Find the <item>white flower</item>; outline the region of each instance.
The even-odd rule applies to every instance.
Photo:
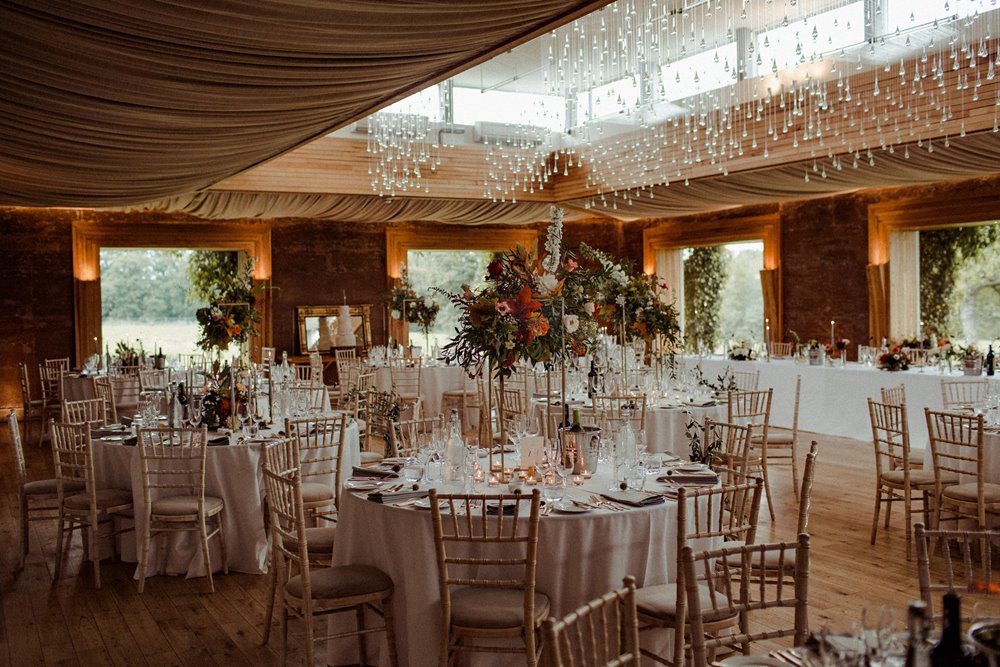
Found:
[[[427,297],[424,297],[423,302],[424,307],[428,309],[432,308],[434,304],[434,303],[431,298]]]
[[[562,235],[563,211],[561,208],[551,205],[549,210],[551,222],[548,231],[545,247],[548,254],[542,263],[544,269],[553,273],[559,268],[561,257]]]
[[[615,266],[611,273],[612,278],[621,285],[624,285],[629,281],[625,273],[620,266]]]
[[[624,307],[625,303],[625,299],[624,295],[618,295],[616,298],[616,302],[618,306],[623,307]]]
[[[396,319],[397,320],[401,319],[401,314],[399,310],[392,309],[390,314],[392,319]]]
[[[536,277],[536,284],[539,291],[542,295],[548,296],[553,294],[558,287],[559,282],[557,277],[550,273],[545,273]]]
[[[567,333],[571,334],[577,331],[579,327],[580,322],[578,316],[574,314],[564,315],[563,321],[564,327]]]
[[[593,315],[596,311],[596,305],[593,301],[588,301],[583,304],[584,311],[589,315]]]

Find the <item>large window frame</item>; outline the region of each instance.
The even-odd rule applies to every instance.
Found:
[[[446,225],[428,229],[388,228],[386,234],[387,289],[397,284],[408,261],[408,251],[413,250],[477,250],[494,252],[508,250],[520,245],[533,251],[537,250],[539,231],[533,227],[517,228],[476,228]],[[409,340],[409,330],[406,322],[391,319],[386,309],[385,318],[390,324],[390,335],[397,341]]]
[[[270,346],[272,339],[271,277],[271,230],[267,223],[247,221],[228,223],[178,223],[155,219],[136,224],[96,221],[83,217],[73,222],[72,233],[76,364],[81,366],[88,357],[103,350],[101,316],[100,252],[102,248],[179,248],[197,250],[242,251],[256,259],[254,274],[255,285],[263,288],[257,305],[262,317],[258,335],[250,341],[253,357],[259,360],[260,346]]]
[[[764,315],[769,321],[773,339],[784,331],[782,305],[780,259],[781,254],[780,215],[776,213],[702,221],[694,221],[682,218],[659,222],[643,230],[643,265],[645,273],[660,275],[679,295],[683,295],[683,265],[679,257],[684,248],[712,246],[751,241],[762,241],[764,246],[763,255],[762,288],[764,292]],[[765,274],[770,288],[770,295],[763,287]],[[682,303],[677,304],[683,317]]]

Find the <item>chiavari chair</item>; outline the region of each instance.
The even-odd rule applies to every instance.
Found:
[[[763,478],[765,494],[767,498],[769,514],[773,522],[775,517],[769,478],[768,461],[769,425],[773,390],[769,388],[765,390],[736,390],[727,393],[727,421],[731,423],[752,424],[759,437],[755,441],[751,441],[752,449],[749,459],[749,471],[759,472]]]
[[[302,479],[302,494],[306,516],[312,520],[323,518],[329,521],[335,521],[341,493],[340,479],[347,428],[347,415],[297,419],[287,419],[285,423],[285,434],[296,442],[299,449],[298,462]]]
[[[926,528],[922,522],[914,525],[916,541],[917,569],[920,597],[926,604],[931,624],[942,622],[942,615],[933,613],[937,603],[944,593],[951,591],[960,593],[965,603],[963,622],[970,622],[973,618],[971,612],[974,607],[969,601],[985,605],[994,612],[983,614],[984,609],[978,609],[977,616],[996,616],[1000,608],[1000,602],[996,595],[995,571],[993,553],[995,544],[1000,543],[1000,530],[935,530]]]
[[[583,605],[560,620],[550,617],[543,622],[543,655],[545,667],[621,667],[640,664],[638,621],[636,607],[636,589],[634,577],[626,576],[622,588],[608,593]]]
[[[989,390],[989,380],[984,378],[979,380],[941,380],[941,389],[943,406],[945,411],[963,408],[969,408],[984,401]]]

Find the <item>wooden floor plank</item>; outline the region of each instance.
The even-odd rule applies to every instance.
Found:
[[[133,563],[102,562],[103,590],[94,590],[89,564],[83,561],[79,537],[75,540],[59,583],[51,583],[55,554],[55,523],[41,521],[32,525],[32,546],[24,571],[17,571],[17,515],[10,508],[16,505],[10,448],[0,445],[0,666],[60,664],[132,666],[157,665],[278,665],[276,627],[270,647],[259,647],[267,594],[267,577],[242,574],[216,576],[217,593],[208,593],[206,580],[159,576],[149,579],[144,595],[137,594]],[[870,443],[818,435],[820,450],[810,523],[812,563],[810,591],[812,625],[817,628],[825,621],[834,629],[847,630],[859,619],[862,606],[890,605],[901,624],[908,601],[918,596],[914,562],[906,563],[902,512],[895,513],[889,530],[880,528],[875,546],[869,543],[874,487],[873,457]],[[759,540],[792,539],[796,512],[788,468],[775,466],[771,469],[777,521],[770,522],[763,507]],[[31,447],[26,452],[34,476],[51,476],[50,450]],[[301,626],[293,622],[291,629],[291,664],[300,664],[303,653]],[[803,452],[811,435],[802,434]]]

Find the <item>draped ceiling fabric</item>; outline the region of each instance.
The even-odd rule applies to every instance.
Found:
[[[5,0],[0,11],[0,205],[47,206],[125,206],[195,192],[370,113],[387,102],[458,71],[482,57],[606,4],[609,0],[378,0],[262,0],[247,2],[236,0]]]
[[[381,198],[374,196],[323,194],[249,193],[241,192],[208,191],[194,195],[174,198],[150,203],[144,209],[183,212],[207,219],[268,218],[315,218],[359,223],[398,222],[431,222],[474,225],[495,224],[521,225],[548,220],[550,204],[541,202],[495,203],[489,200],[455,200],[412,198]]]
[[[896,147],[893,153],[877,149],[871,150],[875,166],[869,166],[866,153],[862,152],[857,169],[853,168],[850,156],[842,158],[842,170],[834,170],[829,159],[817,160],[817,172],[812,170],[812,161],[694,180],[687,187],[681,182],[653,187],[653,199],[646,190],[629,205],[619,198],[616,209],[609,194],[607,204],[602,206],[597,198],[590,211],[629,219],[679,216],[706,211],[763,203],[821,197],[861,188],[916,185],[952,179],[969,178],[1000,172],[1000,134],[987,131],[950,139],[946,148],[943,139],[923,143],[923,147],[909,145],[909,159],[903,147]],[[571,201],[564,204],[584,208],[590,198]],[[820,167],[825,168],[826,178],[821,175]]]

